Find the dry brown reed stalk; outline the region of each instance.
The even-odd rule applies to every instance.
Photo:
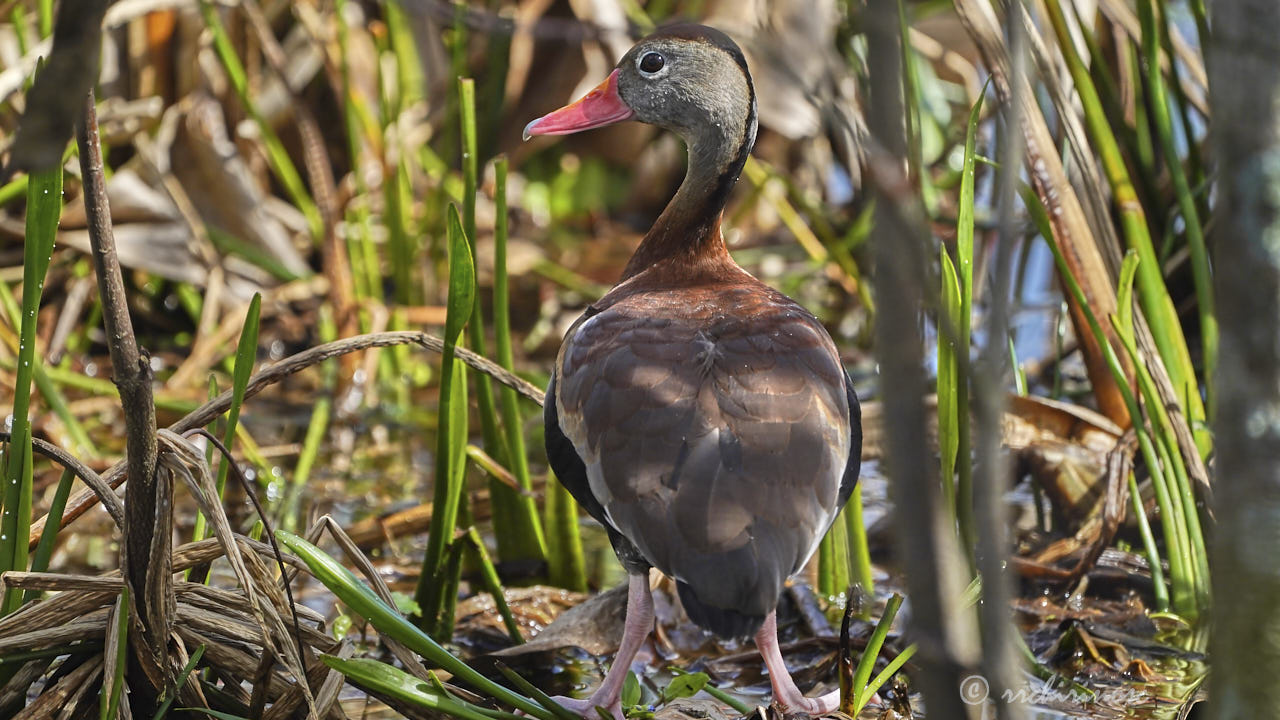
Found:
[[[82,174],[83,199],[95,274],[97,278],[112,369],[112,379],[119,392],[124,416],[127,454],[124,463],[131,481],[125,502],[121,565],[131,587],[130,605],[138,610],[136,618],[131,615],[129,637],[129,664],[125,674],[140,712],[148,712],[165,686],[164,669],[168,664],[168,640],[172,609],[172,575],[168,570],[172,533],[172,475],[157,471],[156,417],[150,364],[140,351],[134,332],[113,234],[97,120],[95,96],[92,87],[85,95],[76,134]],[[116,656],[109,654],[105,666],[110,669]],[[59,25],[66,23],[64,6],[59,15]],[[111,633],[108,644],[117,637]]]
[[[276,556],[272,548],[234,532],[217,498],[215,481],[202,452],[187,439],[166,429],[159,432],[158,471],[184,482],[209,520],[215,537],[172,550],[164,562],[172,591],[172,605],[166,609],[166,630],[179,641],[171,647],[166,665],[152,664],[148,671],[158,674],[159,688],[172,688],[191,650],[205,644],[204,664],[222,678],[257,679],[253,694],[272,707],[263,717],[284,718],[303,707],[311,718],[338,717],[335,702],[340,679],[319,662],[316,653],[342,652],[338,642],[323,632],[323,615],[289,601],[273,565]],[[0,653],[57,648],[106,638],[105,649],[45,691],[25,712],[28,717],[46,717],[33,711],[97,700],[84,689],[112,676],[114,657],[110,638],[115,637],[113,604],[126,582],[117,570],[97,576],[12,572],[0,578],[6,588],[57,592],[52,596],[26,605],[0,622]],[[173,580],[174,573],[225,557],[239,586],[232,590]],[[180,702],[204,708],[207,701],[198,682],[183,686]],[[35,662],[20,678],[26,687],[48,667]],[[140,624],[139,608],[134,604],[130,613],[131,626]],[[17,689],[12,681],[0,694],[4,698]],[[154,607],[166,602],[153,595]]]

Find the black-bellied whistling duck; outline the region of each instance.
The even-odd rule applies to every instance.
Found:
[[[621,718],[619,698],[627,670],[654,622],[647,572],[652,565],[674,579],[683,605],[693,622],[723,637],[754,636],[769,671],[775,702],[788,710],[815,714],[834,710],[839,697],[805,698],[789,676],[778,647],[775,612],[784,581],[804,565],[856,485],[861,439],[859,404],[830,335],[811,313],[740,268],[728,254],[719,228],[723,207],[754,143],[757,128],[755,91],[742,52],[725,34],[707,27],[686,24],[661,30],[633,46],[606,80],[580,100],[528,124],[524,136],[567,134],[633,118],[677,132],[689,146],[689,164],[683,184],[630,259],[619,284],[586,311],[565,336],[547,392],[545,415],[547,453],[556,476],[606,530],[630,580],[625,630],[615,661],[600,687],[587,700],[561,700],[588,718],[599,705]]]

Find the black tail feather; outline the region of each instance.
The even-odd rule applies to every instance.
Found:
[[[763,622],[765,616],[747,615],[735,610],[715,607],[702,603],[697,597],[692,587],[682,581],[677,580],[676,584],[680,600],[690,619],[696,624],[725,639],[738,639],[755,635]]]

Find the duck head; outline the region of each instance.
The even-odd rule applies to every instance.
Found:
[[[620,61],[615,69],[603,82],[578,101],[530,122],[523,131],[526,140],[535,135],[565,135],[633,119],[675,132],[685,140],[690,150],[690,165],[723,171],[740,158],[743,163],[755,140],[757,122],[754,90],[743,54],[733,40],[719,30],[699,25],[675,25],[660,30],[638,42]]]

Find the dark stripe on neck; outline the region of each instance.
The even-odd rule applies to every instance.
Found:
[[[706,209],[710,214],[720,213],[727,202],[729,194],[738,180],[756,140],[758,123],[756,97],[751,77],[746,67],[745,60],[735,46],[734,53],[742,68],[744,79],[747,85],[749,97],[748,112],[744,125],[743,133],[733,160],[725,168],[717,178],[715,186],[707,200]]]

